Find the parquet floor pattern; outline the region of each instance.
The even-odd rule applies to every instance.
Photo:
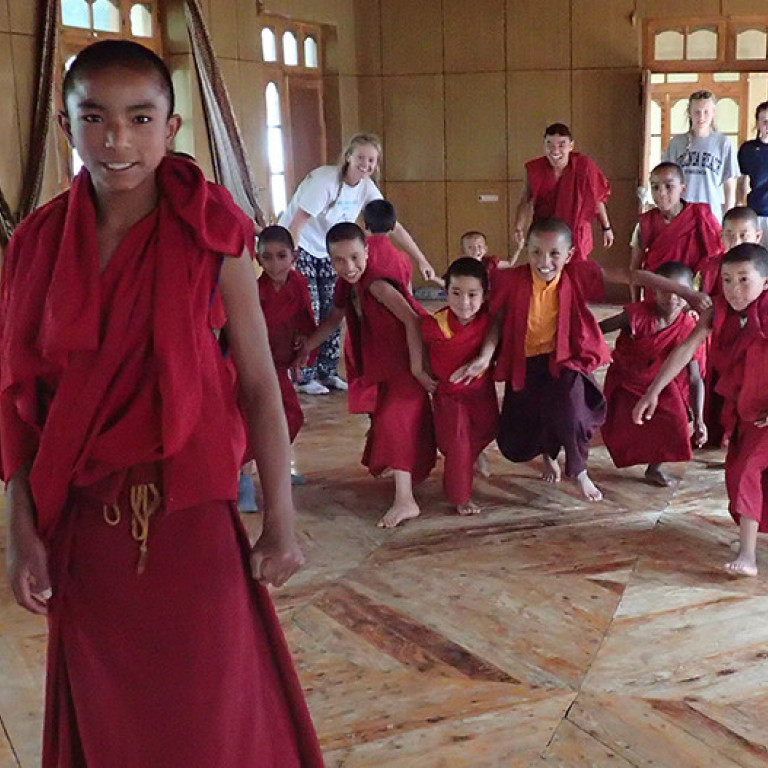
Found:
[[[296,449],[308,483],[296,489],[300,534],[309,565],[274,596],[317,726],[329,768],[551,768],[555,767],[766,768],[768,753],[768,550],[760,543],[763,577],[735,581],[718,568],[729,556],[737,530],[726,513],[721,452],[700,452],[690,465],[671,468],[684,478],[673,490],[644,485],[641,469],[615,471],[603,446],[594,447],[589,465],[606,498],[598,505],[582,501],[569,481],[552,486],[539,481],[537,465],[509,465],[494,448],[490,453],[493,477],[476,482],[484,513],[471,519],[455,516],[441,498],[441,466],[417,492],[424,514],[393,532],[374,527],[390,501],[391,481],[371,479],[358,463],[367,420],[346,415],[344,396],[304,398],[307,420]],[[38,766],[45,625],[14,606],[4,582],[0,588],[0,768]],[[258,515],[246,519],[254,537],[258,532]]]

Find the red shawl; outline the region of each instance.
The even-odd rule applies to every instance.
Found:
[[[294,342],[297,336],[309,336],[316,328],[306,276],[291,268],[285,284],[278,291],[265,271],[259,278],[259,295],[268,331],[270,347],[275,365],[281,368],[289,367],[295,356]]]
[[[366,242],[368,253],[368,263],[375,268],[396,276],[399,283],[407,289],[412,283],[413,270],[411,262],[408,256],[394,246],[387,234],[375,234],[367,237]]]
[[[610,186],[606,178],[591,158],[578,152],[572,152],[567,165],[560,176],[556,178],[554,169],[545,155],[526,163],[527,178],[534,205],[533,221],[555,217],[560,218],[567,223],[573,233],[574,260],[578,261],[587,259],[593,248],[591,223],[597,214],[598,204],[606,202],[610,194]]]
[[[453,372],[476,357],[493,323],[493,318],[488,311],[485,305],[470,323],[462,326],[448,306],[440,310],[432,316],[425,316],[422,321],[422,337],[428,349],[429,360],[432,373],[439,382],[438,391],[446,393],[459,392],[484,386],[484,376],[468,384],[453,384],[448,380]]]
[[[610,353],[596,320],[587,305],[587,301],[601,301],[605,295],[601,268],[596,262],[586,261],[577,263],[570,262],[564,267],[558,288],[559,308],[556,347],[550,358],[550,372],[556,377],[564,367],[585,374],[590,373],[610,360]],[[516,392],[524,389],[526,370],[525,340],[532,288],[531,268],[527,265],[498,272],[491,301],[491,312],[496,315],[503,307],[506,311],[495,372],[495,381],[509,381]]]
[[[386,381],[410,370],[410,359],[404,324],[370,293],[369,288],[375,280],[385,280],[396,288],[420,317],[427,314],[399,279],[401,270],[397,265],[369,262],[359,282],[353,286],[342,279],[337,282],[334,297],[334,305],[345,310],[349,343],[347,350],[350,354],[353,371],[348,371],[349,377],[361,377],[369,384]],[[356,311],[353,302],[353,291],[359,298],[362,317]]]
[[[686,203],[682,211],[668,223],[661,212],[656,208],[650,210],[640,216],[640,241],[644,252],[641,264],[642,268],[654,272],[664,263],[672,261],[680,262],[689,266],[694,273],[702,273],[703,281],[702,289],[709,294],[717,281],[722,244],[720,238],[721,227],[708,204],[698,203]]]
[[[764,292],[756,301],[752,302],[743,313],[738,313],[730,307],[722,296],[715,296],[711,360],[719,376],[715,389],[726,399],[723,411],[723,424],[729,434],[735,426],[737,418],[749,422],[756,420],[768,411],[768,336],[768,292]]]
[[[23,463],[32,460],[31,483],[41,536],[49,535],[58,519],[71,486],[91,487],[95,496],[112,502],[129,466],[162,459],[166,509],[183,509],[213,499],[231,499],[236,491],[236,474],[243,446],[243,428],[235,403],[232,375],[222,358],[212,328],[223,324],[223,310],[216,289],[222,254],[238,256],[253,244],[253,226],[224,189],[207,183],[198,167],[184,160],[167,158],[157,170],[160,204],[126,234],[103,273],[99,271],[96,218],[89,173],[83,169],[69,191],[34,213],[19,226],[7,250],[0,288],[0,437],[2,441],[2,476],[7,480]]]

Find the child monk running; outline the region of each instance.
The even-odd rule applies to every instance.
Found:
[[[363,383],[362,390],[373,394],[367,407],[371,414],[371,425],[361,461],[375,477],[391,470],[394,478],[395,497],[392,505],[378,523],[379,527],[391,528],[421,513],[413,494],[413,486],[426,478],[434,466],[436,457],[435,438],[428,392],[433,392],[437,384],[425,370],[419,318],[426,314],[400,280],[402,270],[395,264],[387,264],[383,259],[369,264],[364,232],[355,223],[339,223],[329,230],[326,241],[333,268],[341,279],[338,283],[331,312],[307,341],[301,356],[316,348],[338,328],[346,317],[354,366],[349,393],[355,392],[354,379],[359,377]]]
[[[572,262],[574,251],[569,227],[561,219],[546,219],[532,224],[527,237],[528,264],[499,273],[490,306],[497,319],[477,358],[456,371],[450,379],[456,383],[471,380],[486,371],[501,337],[494,378],[506,384],[497,443],[502,453],[513,462],[526,462],[541,454],[544,464],[543,480],[558,483],[562,474],[556,457],[564,448],[566,476],[574,478],[583,496],[592,502],[602,500],[602,494],[586,472],[590,438],[605,418],[605,401],[591,373],[609,360],[609,352],[596,321],[586,302],[603,300],[604,280],[683,292],[685,299],[699,307],[698,294],[656,274],[640,271],[630,275],[629,269],[603,269],[595,262],[587,260]]]
[[[758,531],[768,531],[768,499],[765,494],[768,478],[768,397],[765,384],[768,373],[768,251],[756,244],[742,243],[724,254],[721,272],[723,294],[714,296],[714,306],[702,313],[695,329],[683,343],[672,352],[634,409],[633,416],[636,424],[640,425],[653,418],[658,406],[660,394],[692,358],[701,343],[712,333],[711,360],[718,375],[717,390],[724,397],[723,422],[729,440],[725,466],[725,478],[731,516],[739,524],[740,546],[737,558],[725,564],[726,572],[736,576],[753,576],[757,574],[756,546]]]
[[[207,182],[193,162],[165,156],[179,128],[169,72],[154,53],[133,42],[108,40],[82,50],[65,76],[60,124],[85,165],[70,190],[24,220],[7,250],[0,289],[0,429],[3,479],[8,483],[8,570],[14,595],[21,606],[50,619],[43,768],[166,768],[319,767],[323,764],[312,725],[265,584],[281,585],[304,561],[294,536],[288,436],[249,252],[254,240],[252,224],[223,189]],[[246,441],[231,376],[212,330],[222,325],[224,317],[265,500],[264,533],[252,549],[236,515],[237,474]]]

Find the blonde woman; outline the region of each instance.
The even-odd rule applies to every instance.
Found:
[[[736,188],[739,171],[735,149],[729,138],[715,129],[716,99],[712,92],[704,90],[691,93],[688,104],[689,132],[673,136],[661,160],[675,163],[682,168],[685,178],[686,192],[685,199],[689,202],[708,203],[718,221],[722,221],[723,214],[735,206]]]
[[[310,172],[300,184],[279,220],[279,224],[289,229],[298,247],[297,268],[308,280],[313,308],[318,324],[331,312],[336,277],[327,252],[325,238],[329,229],[339,222],[355,222],[363,208],[370,201],[383,198],[374,180],[377,176],[382,152],[379,138],[372,134],[358,133],[351,138],[338,165],[322,166]],[[332,389],[347,390],[347,383],[338,376],[339,346],[339,333],[337,332],[321,346],[315,366],[303,370],[299,391],[309,394],[326,394]],[[406,229],[398,221],[391,235],[395,245],[411,257],[426,280],[435,280],[435,271]]]

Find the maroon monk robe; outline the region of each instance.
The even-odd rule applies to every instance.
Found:
[[[334,305],[345,310],[350,361],[347,371],[350,382],[350,393],[362,392],[372,400],[371,422],[362,459],[363,463],[375,477],[388,468],[410,472],[415,484],[425,479],[434,466],[436,454],[431,408],[427,393],[410,372],[410,359],[404,324],[372,295],[369,289],[374,280],[385,280],[395,287],[419,316],[427,315],[399,280],[397,271],[380,263],[372,266],[369,262],[359,282],[353,286],[340,278],[335,289]],[[350,411],[356,405],[350,396]]]
[[[759,531],[768,532],[768,429],[755,426],[754,422],[768,413],[768,391],[765,384],[768,376],[768,294],[764,293],[742,313],[735,312],[721,296],[716,296],[711,351],[711,360],[719,375],[717,390],[724,397],[723,420],[726,434],[729,438],[725,472],[730,512],[736,522],[744,515],[759,522]]]
[[[680,262],[690,267],[694,274],[702,273],[702,290],[711,294],[718,277],[722,246],[720,238],[721,227],[708,204],[686,202],[681,212],[668,222],[656,207],[640,215],[640,241],[643,252],[641,268],[655,272],[662,264],[672,261]]]
[[[422,321],[422,335],[428,351],[431,373],[440,382],[432,400],[437,446],[445,458],[443,485],[446,496],[450,503],[456,505],[466,504],[470,501],[474,464],[481,452],[497,435],[499,414],[497,398],[492,376],[487,373],[468,384],[453,384],[448,380],[453,372],[476,357],[493,323],[493,318],[484,307],[470,323],[462,325],[447,306]]]
[[[506,383],[497,443],[503,454],[512,461],[527,461],[542,453],[555,457],[561,448],[565,449],[567,475],[575,476],[585,469],[589,443],[594,432],[605,419],[605,400],[591,374],[598,367],[610,361],[610,353],[598,325],[587,304],[587,300],[602,301],[604,289],[601,269],[594,261],[569,262],[564,268],[558,286],[559,307],[555,349],[551,354],[526,358],[525,341],[532,288],[532,278],[529,264],[499,272],[491,301],[491,311],[495,314],[504,309],[505,314],[494,377]]]
[[[285,285],[278,290],[265,271],[259,278],[259,295],[267,326],[271,351],[277,374],[291,442],[294,441],[304,421],[304,417],[296,391],[290,379],[288,371],[295,356],[295,342],[299,336],[308,337],[316,328],[306,277],[294,269],[290,269]]]
[[[560,177],[556,178],[554,169],[545,155],[526,163],[527,178],[534,208],[533,221],[556,217],[565,221],[573,233],[574,261],[586,260],[593,249],[592,221],[597,215],[599,204],[606,202],[610,194],[610,186],[606,178],[591,158],[577,152],[571,152],[568,164],[563,170]]]
[[[369,264],[371,264],[376,268],[381,268],[390,273],[396,275],[401,285],[410,290],[413,273],[412,263],[407,255],[395,247],[387,234],[373,234],[366,237],[366,244],[368,251]]]
[[[672,324],[657,331],[658,319],[654,306],[648,302],[637,302],[626,306],[624,310],[631,328],[619,334],[605,381],[604,392],[607,402],[607,416],[602,428],[603,439],[616,467],[625,467],[637,464],[689,461],[692,457],[689,428],[689,391],[687,371],[683,371],[660,395],[654,418],[640,426],[633,422],[632,410],[654,379],[667,357],[693,330],[696,322],[686,313],[681,313]]]
[[[224,189],[207,183],[196,165],[168,157],[158,168],[159,206],[126,234],[103,272],[99,270],[95,211],[89,174],[83,169],[70,190],[28,217],[18,228],[7,250],[0,287],[0,432],[3,478],[7,480],[25,462],[32,461],[30,479],[39,532],[48,550],[53,597],[49,602],[49,640],[43,768],[101,768],[158,765],[171,768],[322,766],[322,760],[301,690],[266,590],[251,579],[248,542],[233,508],[244,439],[232,378],[213,332],[225,320],[217,283],[222,254],[238,256],[253,243],[252,225]]]

